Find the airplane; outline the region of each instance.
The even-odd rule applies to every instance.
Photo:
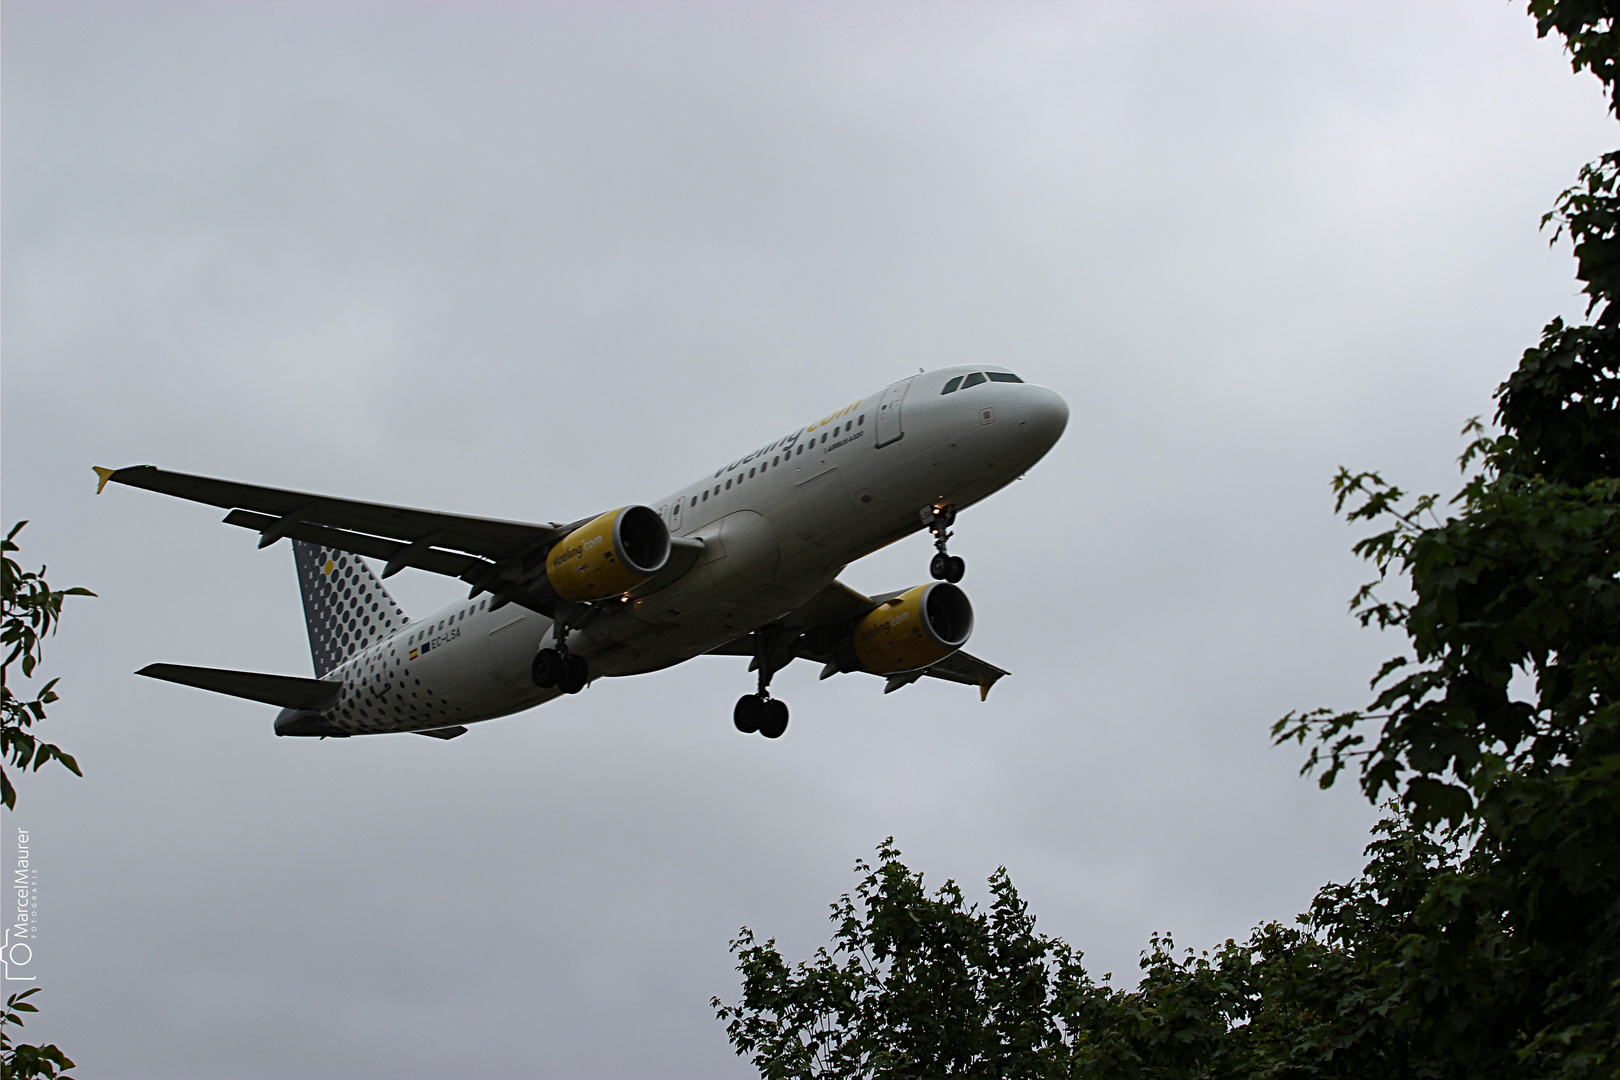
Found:
[[[98,495],[112,482],[227,509],[224,523],[256,531],[261,549],[287,538],[292,543],[316,677],[312,678],[157,663],[137,674],[282,707],[273,727],[277,736],[336,737],[399,732],[455,739],[474,723],[510,715],[584,689],[597,679],[651,673],[704,654],[748,656],[758,684],[732,710],[736,729],[776,739],[788,728],[789,709],[769,691],[773,675],[800,657],[823,665],[821,676],[862,672],[884,677],[886,694],[927,676],[979,687],[982,700],[1006,671],[962,651],[973,629],[973,608],[960,585],[966,563],[947,549],[956,515],[1021,477],[1055,445],[1068,423],[1068,406],[1058,394],[997,366],[969,364],[906,377],[772,440],[651,505],[632,504],[567,523],[504,521],[374,504],[177,473],[146,465],[95,469]],[[836,580],[847,564],[925,528],[935,538],[929,583],[868,597]],[[470,586],[468,597],[416,622],[407,617],[381,581],[409,567],[452,577]],[[365,560],[384,563],[380,580]]]

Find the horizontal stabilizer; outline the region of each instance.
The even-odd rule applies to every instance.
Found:
[[[150,665],[140,670],[136,674],[268,704],[294,709],[318,709],[330,704],[340,689],[339,684],[315,679],[269,674],[160,663]]]

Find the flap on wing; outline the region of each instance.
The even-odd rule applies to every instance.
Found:
[[[874,606],[874,600],[835,580],[802,605],[783,616],[769,628],[779,640],[804,641],[796,655],[808,658],[820,656],[814,635],[834,629],[859,617]],[[756,656],[761,642],[758,634],[750,633],[731,640],[709,652],[714,655]]]
[[[136,674],[286,708],[301,709],[321,708],[332,701],[340,689],[339,684],[315,679],[269,674],[158,663],[139,670]]]
[[[387,562],[395,558],[405,545],[396,541],[303,522],[280,525],[277,531],[282,536],[364,556]],[[407,562],[410,566],[458,578],[471,567],[481,564],[482,560],[472,556],[439,550],[427,546],[412,552]],[[263,532],[278,523],[279,519],[236,508],[223,519],[224,523]]]
[[[152,466],[136,466],[112,470],[95,468],[101,484],[119,483],[231,510],[224,521],[261,532],[261,545],[288,536],[388,561],[390,571],[410,566],[461,578],[484,562],[499,563],[557,538],[567,527],[553,522],[535,524],[480,518],[355,501],[323,495],[282,490],[162,470]]]

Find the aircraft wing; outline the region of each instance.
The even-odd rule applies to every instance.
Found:
[[[977,686],[981,692],[981,700],[985,699],[994,683],[1010,673],[963,651],[959,651],[922,670],[920,674],[968,685]],[[912,680],[896,684],[892,676],[885,692],[890,692]]]
[[[868,597],[836,580],[801,606],[778,619],[766,632],[744,635],[710,651],[714,654],[755,657],[749,670],[756,670],[764,661],[775,671],[798,657],[824,663],[822,679],[843,671],[835,656],[847,642],[853,624],[874,607],[898,593]],[[926,676],[979,687],[983,701],[994,683],[1010,673],[961,650],[927,667],[888,676],[884,693],[889,693]]]
[[[384,578],[408,566],[458,578],[478,586],[564,535],[570,526],[554,522],[528,523],[465,516],[361,502],[324,495],[282,490],[168,471],[147,465],[115,469],[96,468],[99,492],[108,482],[128,485],[230,510],[223,521],[261,533],[261,548],[285,536],[385,561]]]

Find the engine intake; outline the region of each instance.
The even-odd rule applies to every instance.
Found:
[[[580,526],[553,547],[546,560],[546,579],[557,596],[565,601],[586,602],[607,599],[632,589],[663,569],[671,553],[670,535],[664,521],[650,507],[635,505],[609,511]]]
[[[873,674],[887,675],[925,667],[959,650],[968,641],[973,625],[972,607],[965,593],[954,584],[936,581],[913,588],[879,605],[858,622],[853,633],[853,649],[862,669]]]

